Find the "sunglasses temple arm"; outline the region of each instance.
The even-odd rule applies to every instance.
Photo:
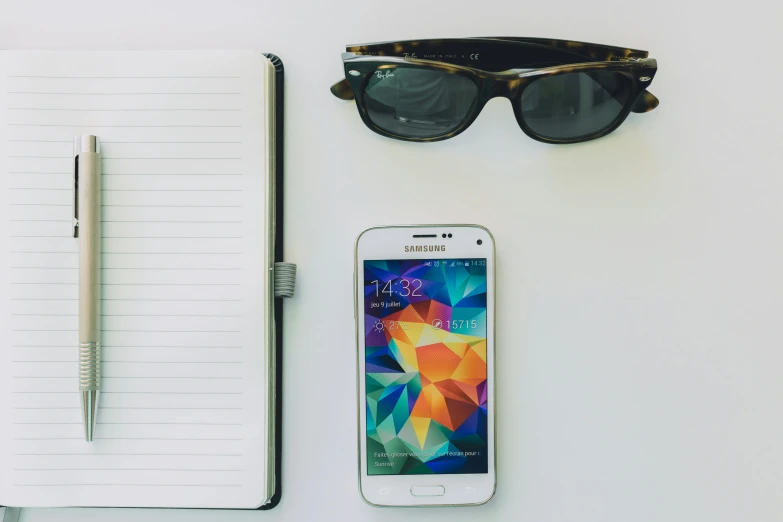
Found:
[[[648,112],[656,108],[659,104],[659,100],[651,93],[645,90],[637,99],[632,107],[632,112],[637,113],[643,113]]]
[[[353,91],[349,83],[346,79],[342,79],[331,86],[330,90],[333,95],[343,100],[353,100],[354,96]]]

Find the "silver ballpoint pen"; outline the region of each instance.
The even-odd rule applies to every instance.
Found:
[[[74,210],[73,233],[79,242],[79,386],[81,397],[85,436],[87,441],[93,442],[101,380],[101,198],[101,159],[98,137],[91,135],[83,135],[74,139]]]

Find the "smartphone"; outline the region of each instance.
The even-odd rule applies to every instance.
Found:
[[[472,505],[485,503],[493,496],[496,484],[494,386],[494,317],[495,285],[494,238],[486,228],[474,225],[381,226],[363,231],[356,240],[354,280],[358,370],[359,464],[360,490],[365,501],[377,506]]]

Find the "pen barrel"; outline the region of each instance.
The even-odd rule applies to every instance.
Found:
[[[80,151],[78,157],[79,258],[79,389],[83,391],[99,390],[101,369],[101,249],[101,158],[99,153]]]

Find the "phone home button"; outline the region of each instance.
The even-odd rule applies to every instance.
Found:
[[[412,486],[410,489],[411,494],[418,497],[433,496],[441,496],[445,494],[445,490],[444,486],[439,485],[435,486]]]

